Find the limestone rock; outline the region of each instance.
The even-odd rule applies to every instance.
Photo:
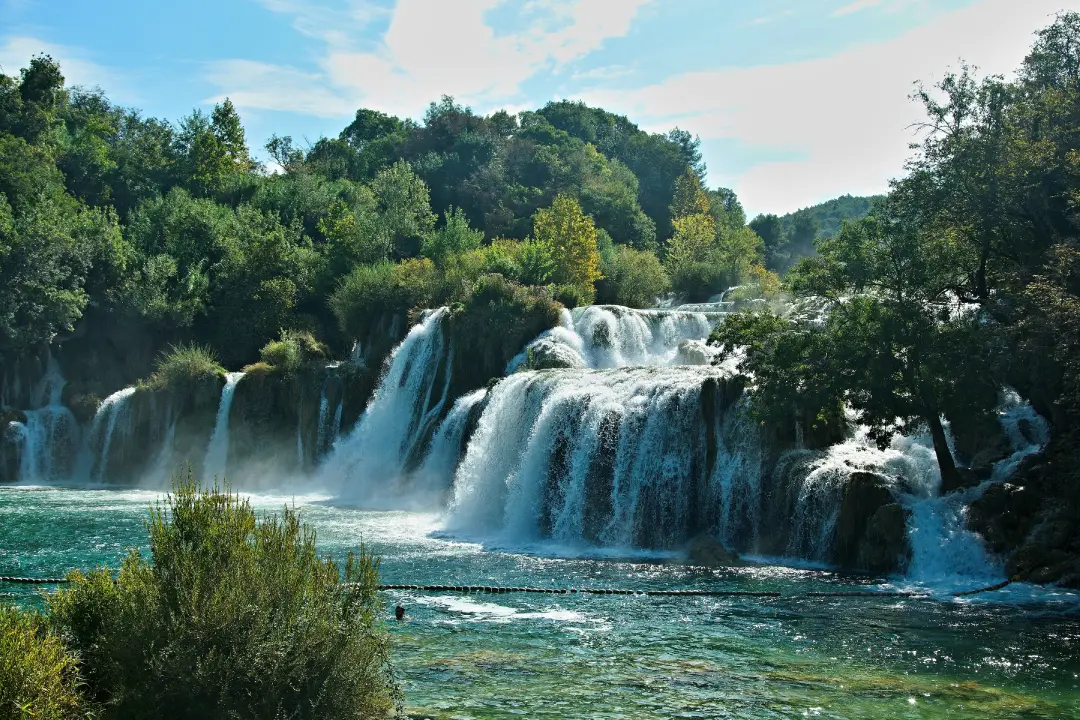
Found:
[[[906,535],[907,511],[895,502],[885,478],[871,472],[854,472],[848,479],[836,527],[834,562],[841,567],[881,574],[896,572],[904,566],[910,553]]]
[[[686,559],[689,564],[711,567],[736,567],[744,564],[736,553],[729,550],[717,539],[708,535],[700,535],[690,542],[686,551]]]

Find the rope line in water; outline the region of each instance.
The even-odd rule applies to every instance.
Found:
[[[377,586],[380,591],[401,591],[504,594],[513,593],[550,594],[573,594],[669,597],[763,597],[778,598],[879,597],[925,598],[929,595],[912,591],[832,591],[799,593],[784,595],[777,591],[686,590],[643,590],[588,588],[540,588],[524,587],[390,584]],[[37,578],[0,576],[0,582],[20,584],[64,584],[69,581],[65,578]],[[987,587],[968,591],[951,593],[951,597],[965,597],[1000,590],[1014,582],[1014,578]]]

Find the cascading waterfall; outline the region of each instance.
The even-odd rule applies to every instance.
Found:
[[[1012,390],[1005,392],[998,413],[998,420],[1010,445],[1011,455],[994,464],[990,478],[976,487],[942,496],[935,494],[911,495],[904,499],[912,513],[908,525],[908,535],[912,550],[912,559],[908,578],[927,584],[968,584],[980,581],[995,581],[1003,576],[1003,569],[987,552],[982,539],[966,527],[967,507],[983,495],[990,486],[1008,480],[1024,458],[1037,452],[1049,441],[1049,427],[1046,421]]]
[[[708,312],[673,310],[637,310],[616,306],[590,306],[564,312],[560,325],[544,333],[509,364],[508,371],[512,372],[525,365],[530,357],[550,359],[554,367],[603,369],[634,366],[704,365],[709,363],[715,353],[705,343],[716,323],[723,318],[724,313],[711,308]]]
[[[344,395],[341,377],[335,373],[328,373],[322,384],[317,419],[315,455],[316,459],[321,458],[333,445],[337,440],[339,434],[344,401]],[[332,417],[330,407],[330,391],[333,386],[337,392],[337,398]]]
[[[81,452],[80,471],[76,475],[86,478],[90,478],[99,483],[105,482],[108,475],[110,451],[118,424],[126,431],[130,430],[130,399],[136,391],[136,387],[128,387],[114,393],[104,400],[96,411],[87,440]],[[100,441],[100,449],[95,449],[94,444]]]
[[[436,494],[444,494],[451,489],[454,473],[462,453],[462,447],[472,411],[487,397],[487,390],[481,389],[458,399],[454,404],[432,439],[428,452],[421,467],[413,474],[413,482],[419,489]]]
[[[37,409],[26,411],[26,423],[12,423],[14,434],[21,439],[21,458],[18,479],[23,482],[56,482],[69,478],[74,468],[81,435],[77,420],[68,408],[62,404],[62,392],[66,383],[54,358],[50,355],[47,359],[46,372],[34,395]]]
[[[399,506],[410,492],[404,481],[408,465],[422,448],[434,424],[441,415],[450,390],[453,350],[441,326],[448,308],[427,312],[390,356],[387,369],[368,405],[352,432],[337,443],[319,472],[329,485],[340,487],[343,497],[362,503]]]
[[[517,373],[496,386],[456,473],[454,495],[446,524],[449,532],[516,543],[551,538],[562,544],[595,544],[613,547],[673,548],[692,534],[708,529],[716,514],[707,512],[710,478],[707,462],[707,424],[703,412],[703,387],[728,382],[726,374],[714,367],[676,367],[672,368],[630,368],[601,371],[559,370]],[[721,451],[733,457],[739,450],[725,447]]]
[[[244,372],[233,372],[226,375],[226,383],[222,390],[214,428],[212,432],[203,465],[203,475],[207,478],[215,477],[224,478],[226,474],[229,445],[229,416],[233,398],[237,385],[244,376]]]

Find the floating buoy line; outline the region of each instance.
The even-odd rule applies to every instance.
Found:
[[[781,598],[880,597],[931,598],[931,594],[909,591],[830,591],[783,594],[777,591],[693,590],[643,590],[596,588],[545,588],[467,585],[417,585],[390,584],[377,586],[379,591],[403,591],[475,594],[504,594],[605,595],[658,597],[736,597]],[[69,582],[66,578],[39,578],[0,576],[0,583],[47,585],[64,584]],[[990,586],[968,591],[949,593],[953,597],[964,597],[1001,590],[1016,580],[1010,579]]]

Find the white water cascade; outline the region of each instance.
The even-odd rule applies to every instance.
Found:
[[[473,411],[487,396],[487,390],[482,389],[458,398],[434,435],[422,465],[413,475],[413,481],[419,490],[435,495],[446,494],[451,488],[455,471],[462,453],[462,447],[470,417]]]
[[[108,479],[109,457],[114,435],[119,424],[123,432],[130,432],[130,400],[136,391],[136,387],[129,387],[120,390],[107,397],[99,406],[92,421],[90,430],[81,452],[77,476],[102,483]]]
[[[226,475],[229,447],[229,416],[233,398],[237,385],[244,376],[243,372],[232,372],[226,374],[226,383],[223,387],[214,427],[203,463],[203,476],[208,479],[212,477],[223,479]]]
[[[442,308],[427,312],[390,356],[385,374],[355,428],[337,443],[320,470],[320,475],[330,487],[339,487],[344,498],[366,505],[399,507],[412,494],[406,481],[406,468],[423,446],[446,402],[450,387],[453,350],[443,331],[442,322],[449,309]]]
[[[993,485],[1006,481],[1016,470],[1024,458],[1037,452],[1049,441],[1049,424],[1013,391],[1007,391],[997,413],[999,421],[1010,446],[1011,454],[994,465],[990,478],[975,487],[943,496],[932,494],[905,498],[905,504],[912,510],[907,532],[913,554],[907,578],[925,584],[954,584],[960,588],[982,581],[988,584],[1004,577],[1003,567],[988,554],[981,538],[966,527],[967,508]]]
[[[508,371],[512,372],[528,363],[530,356],[543,367],[585,368],[602,369],[637,366],[706,365],[716,353],[704,343],[715,326],[725,314],[709,305],[709,311],[657,310],[638,310],[617,306],[589,306],[564,312],[560,325],[544,333],[509,363]]]
[[[79,447],[81,433],[76,419],[69,409],[62,404],[62,392],[66,383],[54,358],[50,355],[47,360],[46,372],[35,393],[35,404],[37,409],[26,411],[26,423],[11,423],[14,434],[21,439],[21,455],[19,478],[20,482],[55,482],[65,480],[71,476]]]
[[[454,534],[517,543],[550,538],[562,544],[619,547],[672,548],[714,523],[717,514],[708,510],[716,496],[708,463],[709,433],[705,386],[722,387],[730,380],[719,368],[691,366],[660,368],[641,367],[599,371],[559,370],[517,373],[496,386],[456,474],[446,529]],[[719,447],[727,465],[739,452],[739,448]]]

